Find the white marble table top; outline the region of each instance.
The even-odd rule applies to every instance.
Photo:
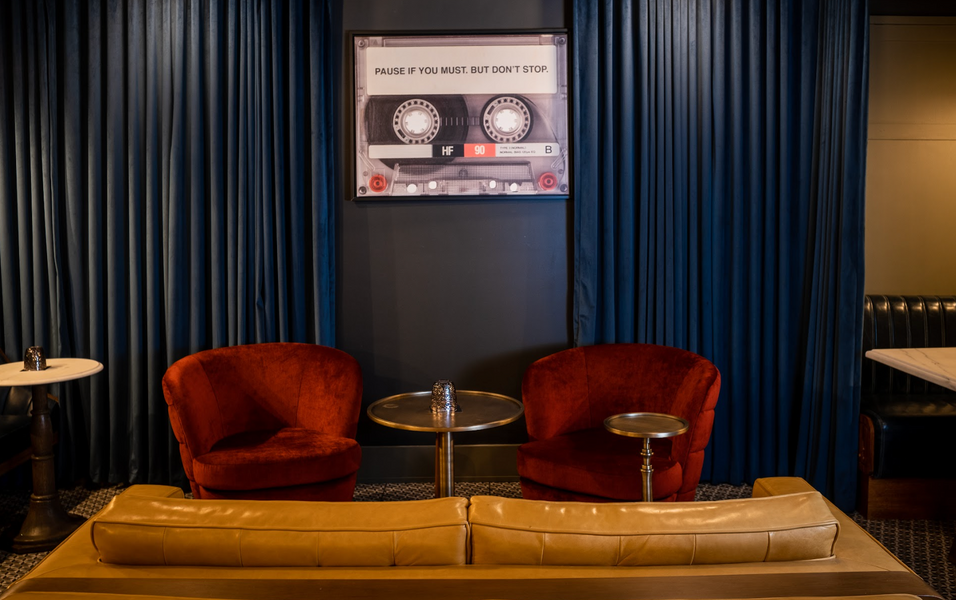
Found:
[[[956,347],[937,347],[933,348],[910,348],[876,349],[867,351],[865,356],[875,361],[882,363],[949,389],[956,390]]]
[[[46,361],[47,369],[40,371],[25,371],[22,360],[0,365],[0,387],[42,385],[73,380],[89,376],[99,372],[103,369],[103,365],[96,360],[79,358],[48,358]]]

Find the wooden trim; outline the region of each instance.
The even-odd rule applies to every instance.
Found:
[[[797,589],[801,597],[856,597],[875,594],[906,593],[926,598],[942,598],[917,576],[908,572],[767,573],[743,575],[710,575],[545,579],[496,578],[456,579],[166,579],[161,578],[162,568],[156,568],[156,578],[37,578],[24,580],[13,585],[7,593],[11,595],[30,592],[69,592],[83,594],[157,595],[173,598],[226,598],[233,600],[324,598],[419,600],[434,598],[453,598],[457,600],[481,600],[492,598],[503,600],[598,600],[735,599],[792,596]]]

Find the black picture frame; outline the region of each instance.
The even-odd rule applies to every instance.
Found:
[[[569,33],[565,30],[448,33],[444,32],[353,32],[349,33],[351,106],[349,198],[353,200],[394,200],[460,198],[567,197],[570,189],[571,167],[569,60]]]

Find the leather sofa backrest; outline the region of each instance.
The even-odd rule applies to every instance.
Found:
[[[718,564],[811,560],[831,557],[839,529],[838,523],[818,491],[781,496],[710,502],[592,504],[588,503],[532,501],[484,496],[472,497],[470,509],[472,564],[631,566]]]
[[[467,499],[454,497],[422,501],[350,503],[334,502],[209,500],[161,498],[125,494],[115,499],[92,523],[92,540],[102,562],[114,564],[249,567],[292,566],[413,566],[465,564],[468,532]]]
[[[427,566],[475,564],[609,566],[677,565],[813,560],[831,557],[839,529],[838,522],[817,491],[788,495],[713,502],[591,504],[572,502],[547,502],[484,496],[453,498],[400,502],[340,503],[332,502],[193,500],[139,496],[128,493],[116,498],[91,524],[92,541],[104,564],[252,567],[292,566]]]
[[[865,295],[864,302],[863,343],[861,358],[868,350],[881,348],[956,347],[956,296],[912,295]],[[909,375],[885,365],[863,358],[861,378],[861,392],[864,397],[883,394],[942,393],[946,390],[921,378]]]

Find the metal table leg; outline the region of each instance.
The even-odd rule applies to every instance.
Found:
[[[454,484],[454,465],[453,458],[454,446],[451,432],[437,432],[436,437],[435,491],[435,497],[446,497],[455,495]]]
[[[641,469],[643,481],[642,492],[643,500],[649,502],[653,502],[652,479],[653,469],[651,463],[651,458],[653,454],[650,445],[650,438],[643,438],[643,447],[641,453],[643,459],[643,463]]]

